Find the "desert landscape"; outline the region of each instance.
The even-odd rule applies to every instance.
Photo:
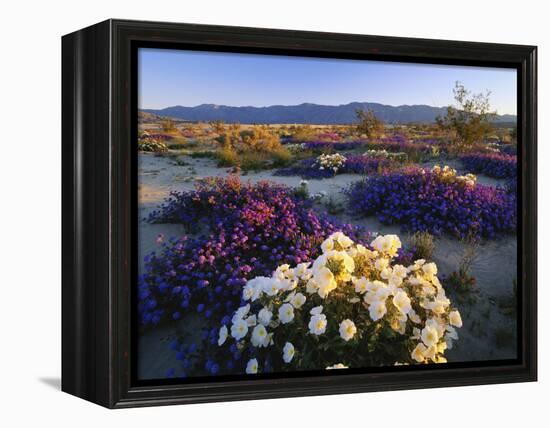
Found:
[[[460,145],[456,132],[444,123],[386,124],[370,110],[358,110],[353,124],[253,124],[227,123],[223,120],[191,121],[140,110],[139,123],[139,252],[140,340],[139,377],[144,379],[231,374],[252,373],[260,364],[267,373],[268,359],[263,364],[238,343],[220,355],[223,325],[229,327],[232,314],[246,303],[242,291],[252,278],[270,274],[284,262],[295,265],[318,255],[317,246],[333,232],[342,232],[367,246],[378,236],[399,236],[401,247],[395,257],[405,266],[418,258],[437,265],[437,275],[454,307],[460,314],[458,337],[453,346],[446,346],[445,361],[456,362],[511,359],[516,357],[517,218],[516,205],[516,159],[515,123],[491,123],[478,140]],[[285,232],[277,222],[290,218],[289,225],[304,242],[300,251],[291,243],[273,234]],[[280,218],[269,209],[289,210]],[[312,231],[309,222],[322,225]],[[227,211],[228,207],[235,209],[237,218]],[[277,371],[285,369],[271,362]]]
[[[509,361],[518,358],[518,273],[517,73],[515,69],[223,52],[143,48],[138,49],[137,131],[138,219],[137,337],[137,380],[221,378],[315,371],[329,376],[363,370],[412,370],[424,365],[461,366]]]

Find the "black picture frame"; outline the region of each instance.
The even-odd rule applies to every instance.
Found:
[[[537,377],[537,48],[528,46],[249,28],[116,20],[108,20],[62,37],[62,390],[106,407],[113,408],[393,390],[532,381]],[[135,222],[136,187],[135,140],[137,110],[135,96],[136,79],[135,58],[136,46],[161,46],[174,48],[305,56],[506,67],[518,70],[518,165],[519,189],[518,264],[522,273],[518,278],[518,359],[514,361],[413,370],[406,367],[377,371],[268,377],[192,382],[138,383],[134,375],[135,340],[133,336],[135,268],[137,257]]]

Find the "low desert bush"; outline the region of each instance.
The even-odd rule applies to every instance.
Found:
[[[290,152],[283,147],[280,148],[271,152],[272,164],[272,166],[276,168],[281,167],[283,167],[289,164],[292,160],[292,156]]]
[[[219,151],[217,153],[218,167],[226,167],[237,166],[239,163],[239,157],[237,153],[234,149],[229,146],[223,148]]]
[[[240,130],[240,128],[230,127],[218,140],[221,144],[221,148],[218,154],[218,165],[222,167],[237,166],[245,170],[259,170],[269,168],[280,167],[288,164],[291,158],[290,152],[280,143],[279,136],[272,130],[265,126],[255,126],[250,129],[244,130]]]
[[[302,142],[311,141],[315,139],[316,133],[314,129],[311,126],[305,125],[304,126],[300,126],[290,130],[292,137],[292,142]]]
[[[174,133],[177,132],[177,128],[173,120],[169,119],[168,119],[161,121],[161,126],[164,132],[170,133]]]
[[[413,254],[416,259],[432,260],[433,252],[435,248],[434,237],[428,232],[416,232],[411,236],[410,241],[411,250],[413,251]]]
[[[167,145],[162,141],[152,138],[147,132],[143,132],[138,139],[138,151],[147,152],[162,153],[167,151],[168,149]]]

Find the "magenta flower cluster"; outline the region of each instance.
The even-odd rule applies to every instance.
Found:
[[[317,138],[318,138],[321,140],[325,140],[340,141],[341,139],[340,135],[338,133],[334,132],[325,132],[317,134]]]
[[[460,159],[465,168],[470,172],[481,173],[490,177],[499,178],[512,178],[517,176],[517,156],[498,153],[473,153],[469,154],[461,155]]]
[[[502,234],[515,232],[517,223],[517,196],[503,188],[478,185],[471,186],[455,180],[444,180],[441,175],[427,169],[415,168],[408,168],[401,171],[382,174],[353,184],[346,190],[350,208],[360,215],[377,217],[384,224],[401,224],[404,229],[412,232],[425,231],[438,235],[445,233],[460,237],[485,237],[490,238]]]

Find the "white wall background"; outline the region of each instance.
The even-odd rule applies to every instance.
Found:
[[[261,427],[334,426],[443,426],[447,427],[482,426],[526,426],[548,416],[549,376],[546,361],[549,356],[549,338],[543,336],[549,323],[549,312],[542,302],[539,319],[540,373],[538,383],[366,394],[109,411],[60,392],[60,206],[60,36],[107,18],[120,18],[248,26],[524,44],[539,45],[539,164],[540,302],[549,301],[549,250],[544,246],[550,230],[545,218],[550,215],[549,199],[545,190],[550,183],[550,171],[543,162],[549,158],[549,129],[546,120],[549,116],[550,31],[543,1],[412,1],[408,0],[374,1],[286,1],[203,0],[197,1],[134,0],[130,1],[19,1],[3,2],[0,29],[0,344],[0,425],[6,427],[52,425],[78,427],[115,426],[136,427],[189,426],[257,426]]]

